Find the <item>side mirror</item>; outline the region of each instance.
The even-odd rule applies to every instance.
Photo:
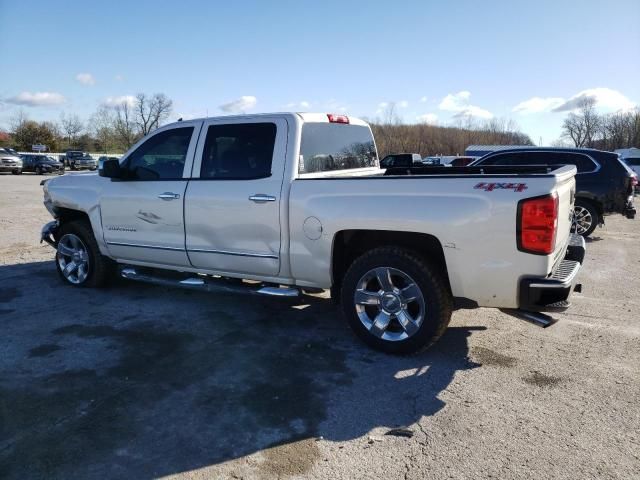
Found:
[[[119,160],[115,159],[107,159],[100,162],[98,170],[100,176],[110,178],[121,178],[123,170],[120,166]]]

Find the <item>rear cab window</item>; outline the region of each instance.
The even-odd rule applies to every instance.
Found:
[[[305,122],[302,127],[301,142],[298,169],[299,175],[337,172],[335,173],[345,173],[349,170],[372,168],[379,169],[378,157],[372,133],[369,127],[365,124],[351,124],[320,122]]]

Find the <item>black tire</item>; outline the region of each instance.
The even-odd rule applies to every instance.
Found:
[[[14,175],[20,175],[22,174],[22,170],[20,169],[15,169],[17,170],[13,170],[12,173]]]
[[[434,344],[447,328],[451,318],[453,307],[452,298],[441,270],[435,267],[417,253],[397,247],[381,247],[369,251],[356,259],[349,267],[343,280],[341,291],[341,307],[344,315],[350,326],[357,336],[370,346],[385,353],[398,354],[412,354],[423,350]],[[422,322],[408,338],[394,340],[384,339],[373,334],[360,319],[355,302],[355,297],[358,285],[372,270],[381,267],[399,271],[409,277],[418,288],[424,300],[424,309]],[[388,327],[393,327],[394,315],[390,315],[392,319]],[[400,327],[400,322],[396,320],[395,328]],[[374,305],[373,310],[382,308]]]
[[[67,279],[63,273],[59,259],[60,253],[56,251],[55,261],[57,270],[64,283],[75,287],[88,288],[99,288],[105,286],[115,271],[115,263],[110,259],[101,254],[90,225],[85,219],[63,223],[56,235],[56,240],[60,241],[65,235],[70,234],[74,235],[80,239],[88,255],[88,273],[85,280],[80,283],[74,283]]]
[[[72,170],[76,170],[75,162],[70,162],[70,169]]]
[[[588,201],[580,199],[576,199],[574,207],[574,215],[584,215],[582,219],[588,219],[590,223],[587,226],[587,220],[582,221],[580,225],[572,224],[572,232],[577,233],[586,238],[593,232],[600,222],[600,215],[594,204]]]
[[[41,168],[40,167],[36,167],[35,170],[35,174],[38,175],[42,175],[43,173]]]

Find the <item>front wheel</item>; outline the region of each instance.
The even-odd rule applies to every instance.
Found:
[[[42,167],[36,167],[35,172],[38,175],[42,175],[43,173],[42,169],[40,168]]]
[[[584,237],[588,237],[596,228],[600,221],[600,216],[596,208],[592,203],[580,200],[576,200],[574,207],[574,220],[572,228],[572,231]]]
[[[113,270],[113,261],[101,254],[89,223],[85,221],[72,221],[62,225],[58,234],[58,240],[55,260],[58,273],[67,284],[78,287],[101,287],[105,285]]]
[[[22,170],[20,169],[16,169],[12,171],[13,176],[14,175],[18,175],[22,174]]]
[[[402,354],[411,354],[424,349],[435,343],[446,329],[452,315],[452,299],[441,271],[414,252],[394,247],[382,247],[370,251],[357,258],[350,266],[343,280],[341,295],[342,310],[350,326],[359,338],[372,347],[387,353]]]

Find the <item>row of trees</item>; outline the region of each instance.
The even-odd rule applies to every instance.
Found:
[[[463,155],[467,146],[475,144],[494,145],[534,145],[528,135],[520,132],[514,121],[497,119],[480,121],[469,118],[459,121],[457,125],[444,127],[427,124],[403,124],[394,115],[387,115],[384,120],[374,120],[371,124],[380,158],[391,153],[418,153],[423,156],[432,155]]]
[[[563,139],[569,142],[576,147],[596,148],[611,151],[622,148],[640,146],[640,107],[629,111],[602,115],[597,112],[595,98],[585,98],[580,103],[576,112],[569,113],[563,124]]]
[[[62,114],[58,122],[39,122],[31,120],[21,111],[12,119],[10,136],[2,142],[21,150],[30,151],[33,144],[44,144],[52,151],[59,151],[69,148],[97,152],[124,152],[140,138],[161,125],[168,118],[172,111],[172,101],[164,94],[149,95],[141,93],[132,98],[125,98],[113,106],[102,105],[85,123],[75,114],[68,115]]]

